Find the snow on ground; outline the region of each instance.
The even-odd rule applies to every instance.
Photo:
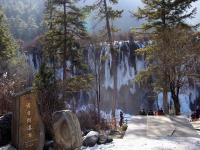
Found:
[[[144,138],[126,139],[115,139],[111,144],[101,145],[96,145],[95,147],[87,148],[83,148],[80,150],[199,150],[200,146],[200,139],[198,138],[194,138],[186,137],[188,138],[178,137],[172,137],[174,138],[169,137],[171,138],[166,138],[152,139]]]
[[[200,136],[200,118],[199,120],[192,122],[191,121],[192,126],[196,129],[197,132]]]
[[[200,137],[191,126],[189,122],[183,117],[176,117],[173,119],[168,118],[170,117],[147,117],[135,116],[134,118],[133,116],[128,126],[129,126],[127,131],[126,134],[123,139],[114,139],[114,140],[111,144],[101,145],[97,145],[93,147],[89,148],[82,147],[81,150],[199,150],[200,148]],[[167,134],[165,130],[171,132],[174,130],[176,130],[174,134]],[[155,136],[148,136],[153,134],[156,133],[157,137]],[[147,132],[148,130],[149,129],[153,130],[153,132]],[[157,134],[160,133],[160,136]]]
[[[3,147],[0,148],[0,150],[17,150],[9,144],[10,145],[7,145]]]

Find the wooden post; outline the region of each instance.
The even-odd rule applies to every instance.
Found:
[[[40,117],[37,105],[37,99],[36,94],[31,91],[31,89],[29,89],[25,91],[16,95],[15,98],[13,115],[12,124],[12,145],[16,147],[19,150],[43,150],[44,142],[44,127]]]

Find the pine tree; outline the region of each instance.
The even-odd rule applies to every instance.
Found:
[[[43,63],[47,62],[51,62],[50,63],[53,69],[54,85],[56,82],[56,57],[57,59],[56,50],[57,47],[56,42],[56,37],[53,35],[55,34],[54,32],[55,26],[53,22],[54,22],[55,18],[54,19],[55,8],[53,4],[53,0],[46,0],[45,3],[44,22],[46,30],[46,32],[44,36],[43,48],[43,52],[44,58]]]
[[[10,31],[15,39],[19,39],[24,41],[29,42],[39,35],[41,35],[42,30],[43,28],[42,23],[43,15],[42,17],[43,11],[43,0],[37,0],[33,1],[27,0],[19,0],[15,1],[11,0],[1,0],[0,2],[0,6],[2,6],[2,7],[7,18],[8,18],[7,21],[8,22]]]
[[[14,40],[11,35],[9,31],[6,23],[4,22],[6,22],[5,17],[0,7],[0,75],[1,75],[6,72],[3,71],[6,71],[8,62],[15,56],[16,50],[16,45]]]
[[[57,85],[62,89],[63,96],[63,100],[66,100],[68,94],[71,97],[75,96],[80,90],[84,88],[88,88],[89,85],[85,84],[91,80],[91,76],[87,74],[85,70],[88,68],[83,64],[81,48],[79,41],[83,38],[87,38],[87,33],[85,29],[84,18],[84,14],[81,9],[76,7],[76,2],[78,1],[72,0],[74,1],[68,0],[46,0],[46,8],[45,21],[47,31],[44,36],[43,41],[44,50],[43,54],[44,54],[46,58],[45,62],[50,65],[53,70],[54,74],[54,80]],[[62,79],[62,83],[56,79],[56,73],[58,69],[63,69],[62,75],[63,75]],[[70,62],[70,65],[67,65],[67,62]]]
[[[143,25],[143,29],[146,30],[152,29],[153,30],[156,32],[161,32],[166,28],[174,27],[175,26],[179,25],[188,27],[192,27],[185,22],[189,17],[189,19],[193,18],[193,17],[196,12],[196,8],[189,10],[192,6],[192,3],[198,1],[196,0],[151,0],[153,1],[146,0],[142,0],[143,4],[144,4],[144,8],[138,8],[138,9],[137,13],[133,14],[139,19],[145,19],[146,21]]]
[[[78,92],[81,88],[85,88],[89,81],[89,77],[84,80],[81,73],[77,78],[75,75],[83,65],[82,64],[80,53],[79,39],[86,35],[83,19],[83,15],[81,14],[81,10],[76,7],[76,0],[47,0],[45,3],[45,33],[42,37],[42,44],[43,50],[42,50],[44,57],[43,64],[40,68],[38,75],[36,77],[35,83],[41,98],[40,101],[40,107],[42,112],[42,116],[45,124],[50,124],[47,128],[47,132],[52,139],[53,134],[51,129],[52,127],[52,115],[55,110],[65,109],[64,103],[68,95],[67,91],[69,92],[70,97],[73,97],[75,92],[74,91]],[[57,74],[56,72],[60,69],[63,69],[63,78],[61,79],[56,78]],[[63,94],[63,98],[61,101],[58,97],[61,92]],[[69,61],[71,65],[67,67],[67,61]],[[76,65],[76,70],[73,69]]]
[[[111,5],[114,5],[118,3],[118,0],[97,0],[93,5],[89,7],[91,9],[96,11],[99,19],[100,21],[104,21],[106,30],[105,32],[107,36],[107,41],[109,44],[110,50],[112,54],[112,67],[111,72],[113,73],[114,81],[113,91],[112,104],[112,117],[114,121],[115,119],[115,113],[117,102],[117,77],[115,73],[117,69],[117,52],[113,45],[113,38],[112,33],[117,29],[110,23],[116,19],[121,17],[121,16],[123,12],[124,11],[120,10],[113,9]],[[116,123],[115,124],[116,126]]]
[[[69,60],[69,54],[78,39],[86,35],[86,33],[83,20],[83,16],[80,9],[76,7],[75,2],[76,1],[64,0],[55,0],[57,1],[52,1],[51,8],[55,7],[54,8],[53,15],[52,17],[52,12],[50,12],[51,19],[50,26],[50,33],[49,38],[48,36],[50,42],[54,42],[54,47],[53,45],[52,49],[56,49],[56,54],[60,53],[62,57],[63,73],[63,79],[64,81],[67,77],[67,70],[66,61]]]
[[[147,21],[143,25],[143,29],[146,31],[150,31],[152,40],[153,40],[153,44],[149,45],[144,49],[139,51],[145,53],[147,57],[148,65],[147,70],[142,72],[143,75],[147,74],[153,75],[156,69],[157,74],[156,78],[157,78],[155,85],[163,91],[163,99],[164,109],[165,113],[168,113],[167,98],[169,88],[171,91],[171,94],[175,93],[175,90],[178,91],[179,86],[172,85],[177,88],[171,89],[172,82],[169,80],[168,73],[170,69],[168,65],[169,61],[166,56],[170,53],[166,49],[162,47],[159,51],[159,61],[155,60],[157,55],[156,54],[157,43],[155,42],[160,40],[159,37],[163,41],[167,42],[163,33],[161,32],[167,33],[170,28],[181,27],[187,29],[191,28],[192,26],[186,23],[185,20],[193,17],[196,12],[196,8],[189,11],[191,7],[192,2],[198,1],[196,0],[153,0],[151,1],[147,0],[143,0],[144,8],[139,8],[137,13],[133,14],[139,19],[144,19]],[[180,113],[180,106],[177,93],[176,95],[172,97],[174,101],[176,111],[176,115]],[[167,43],[163,45],[167,46]],[[138,75],[141,76],[141,74]]]
[[[46,2],[46,19],[47,31],[45,36],[44,39],[45,44],[44,45],[46,54],[53,66],[54,74],[57,67],[62,67],[63,69],[63,80],[67,80],[67,72],[68,72],[70,68],[67,68],[66,64],[67,60],[72,61],[72,55],[78,57],[79,50],[77,49],[78,41],[81,38],[86,36],[86,32],[83,19],[84,19],[84,17],[80,9],[76,7],[76,3],[75,1],[65,0],[49,0],[47,1]]]

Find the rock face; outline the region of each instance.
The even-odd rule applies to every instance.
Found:
[[[59,111],[54,113],[53,116],[53,126],[55,137],[56,147],[62,148],[64,150],[73,150],[80,147],[82,144],[82,133],[80,127],[80,125],[78,119],[75,114],[74,115],[71,111],[65,110],[61,111]]]
[[[88,147],[92,147],[96,145],[97,144],[106,144],[112,142],[113,140],[112,138],[105,134],[99,134],[99,133],[95,131],[91,131],[85,136],[84,137],[83,142],[83,146]]]
[[[5,115],[1,117],[0,118],[0,146],[3,146],[8,144],[9,142],[10,144],[11,138],[11,130],[12,114],[10,113]]]
[[[91,131],[84,137],[83,142],[83,146],[89,147],[87,146],[92,147],[97,143],[97,142],[99,138],[99,133],[94,131]]]

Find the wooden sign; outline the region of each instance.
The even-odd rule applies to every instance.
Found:
[[[19,150],[41,150],[43,149],[44,141],[44,128],[39,114],[37,105],[36,101],[37,99],[36,95],[29,90],[16,96],[15,104],[15,108],[13,113],[12,132],[12,144]]]

